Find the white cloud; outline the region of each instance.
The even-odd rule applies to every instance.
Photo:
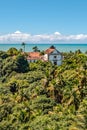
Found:
[[[11,34],[1,35],[0,36],[0,43],[19,43],[23,42],[32,43],[71,43],[71,42],[75,43],[79,43],[83,42],[81,43],[85,42],[86,44],[87,38],[87,34],[83,34],[71,35],[63,35],[59,32],[56,32],[52,34],[46,34],[32,35],[27,33],[23,33],[18,30],[18,31],[15,32]]]
[[[17,34],[21,34],[22,33],[18,30],[15,32],[13,33]]]
[[[56,32],[53,34],[57,35],[61,35],[61,33],[60,32]]]

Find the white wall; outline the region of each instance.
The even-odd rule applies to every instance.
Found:
[[[57,65],[60,66],[62,64],[62,60],[58,60],[60,61],[57,61]]]
[[[49,55],[49,61],[50,61],[54,64],[55,61],[58,66],[62,64],[62,55],[57,53],[56,50],[54,54],[53,53]],[[55,55],[56,57],[57,58],[54,57]]]
[[[55,50],[51,53],[54,54],[58,54],[57,50]]]
[[[57,61],[57,65],[60,66],[62,64],[62,60],[58,60],[60,61]],[[52,62],[53,65],[54,63],[54,61],[50,61]]]
[[[45,54],[43,57],[46,62],[48,59],[48,54]]]
[[[49,59],[50,61],[55,60],[62,60],[62,56],[59,54],[57,55],[49,55]],[[56,58],[53,57],[56,56]]]
[[[36,60],[28,60],[27,59],[28,63],[32,63],[38,61]]]

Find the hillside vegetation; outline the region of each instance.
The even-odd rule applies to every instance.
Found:
[[[48,62],[37,61],[36,63],[30,63],[29,65],[24,55],[21,54],[21,52],[14,48],[10,48],[7,52],[0,51],[0,130],[87,130],[87,55],[80,52],[79,50],[75,52],[63,53],[64,59],[62,65],[60,66],[53,65],[52,63]]]

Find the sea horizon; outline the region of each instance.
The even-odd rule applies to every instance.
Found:
[[[26,43],[25,47],[25,51],[28,52],[34,51],[31,49],[35,46],[37,46],[39,50],[42,50],[40,51],[45,50],[48,48],[53,45],[61,52],[70,52],[70,51],[74,52],[79,49],[84,53],[87,51],[87,43]],[[10,48],[13,47],[19,50],[19,49],[23,48],[22,44],[20,43],[0,43],[0,51],[6,51]]]

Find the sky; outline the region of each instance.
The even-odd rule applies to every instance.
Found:
[[[19,43],[23,42],[32,43],[77,43],[87,43],[87,0],[0,0],[0,43]]]

